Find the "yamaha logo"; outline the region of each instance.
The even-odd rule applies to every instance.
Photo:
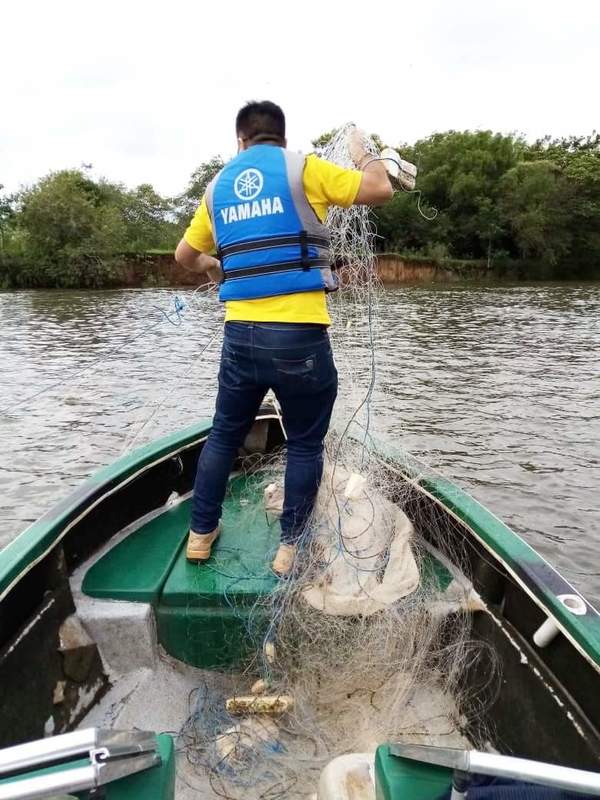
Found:
[[[237,197],[243,201],[248,201],[257,197],[260,193],[263,187],[263,175],[259,170],[252,168],[245,170],[238,175],[234,183],[234,191]]]

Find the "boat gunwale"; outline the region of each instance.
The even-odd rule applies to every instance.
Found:
[[[387,468],[395,468],[407,482],[442,508],[457,521],[504,567],[511,577],[548,617],[555,621],[559,629],[595,669],[600,672],[600,613],[560,572],[518,534],[493,513],[471,495],[446,478],[435,473],[405,451],[387,443],[379,450]],[[586,607],[585,615],[575,615],[560,601],[556,592],[543,582],[540,575],[520,574],[524,563],[542,565],[556,581],[562,583],[560,594],[574,594],[584,602]]]
[[[52,507],[11,541],[0,553],[0,603],[21,579],[51,552],[70,530],[100,503],[148,470],[205,440],[212,426],[212,420],[203,420],[194,425],[143,446],[101,468],[95,472],[81,485]],[[31,558],[32,550],[36,555]]]

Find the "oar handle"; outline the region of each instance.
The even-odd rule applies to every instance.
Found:
[[[474,751],[470,751],[468,755],[468,771],[474,773],[509,778],[566,790],[600,796],[600,773],[577,769],[531,760]]]

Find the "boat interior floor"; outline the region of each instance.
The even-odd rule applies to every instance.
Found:
[[[104,728],[152,730],[177,736],[194,710],[199,687],[206,687],[226,693],[229,686],[240,685],[240,676],[194,668],[177,661],[159,650],[153,668],[140,668],[114,678],[111,689],[80,723],[81,728],[96,726]],[[466,747],[468,743],[456,728],[456,712],[447,695],[430,687],[416,692],[407,704],[403,725],[408,734],[397,737],[399,741],[454,747]],[[190,745],[189,739],[176,739],[176,797],[180,800],[190,800],[199,796],[218,797],[211,787],[209,774],[202,768],[203,752]],[[380,743],[365,730],[361,751],[373,752]],[[315,791],[316,787],[306,785],[307,796]],[[340,754],[332,752],[331,759]]]
[[[270,593],[278,580],[269,567],[279,540],[279,524],[266,516],[263,499],[265,474],[233,476],[224,505],[221,534],[207,563],[187,563],[185,553],[190,511],[190,496],[172,497],[169,502],[112,537],[103,548],[74,572],[70,580],[78,618],[97,644],[111,687],[78,725],[84,727],[135,728],[178,735],[195,709],[199,686],[221,691],[253,683],[238,672],[250,648],[247,633],[249,618],[260,626],[260,607],[255,602]],[[448,696],[429,683],[426,689],[417,689],[408,704],[402,726],[407,732],[407,741],[461,747],[465,742],[456,729],[457,712]],[[179,738],[177,742],[177,798],[197,797],[199,791],[216,797],[199,763],[202,756]],[[444,585],[452,579],[443,565],[431,559],[431,572]],[[365,729],[363,751],[372,753],[380,742]]]

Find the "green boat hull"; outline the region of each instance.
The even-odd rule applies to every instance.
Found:
[[[50,719],[55,733],[73,729],[111,686],[93,640],[66,652],[60,642],[61,625],[76,611],[69,577],[91,558],[82,586],[85,595],[102,600],[146,604],[155,616],[158,641],[169,655],[191,666],[213,669],[242,665],[252,654],[252,645],[268,619],[250,610],[273,590],[274,578],[265,568],[266,556],[276,545],[276,533],[258,512],[239,503],[240,484],[253,478],[233,478],[225,506],[225,531],[206,569],[186,563],[184,548],[189,516],[188,499],[169,505],[173,493],[184,499],[193,486],[197,459],[210,430],[210,422],[204,422],[147,446],[101,470],[0,552],[0,685],[5,693],[0,721],[0,747],[42,737]],[[386,445],[379,450],[381,466],[398,487],[397,496],[409,518],[417,521],[416,532],[437,553],[461,553],[461,567],[486,605],[486,613],[473,613],[473,636],[488,644],[502,662],[502,678],[496,696],[488,698],[486,718],[480,724],[495,734],[497,748],[504,752],[591,769],[600,767],[600,708],[596,700],[600,686],[600,616],[543,558],[483,506],[444,478],[427,473],[407,455]],[[266,453],[284,444],[278,416],[265,407],[257,419],[254,440]],[[396,793],[398,781],[421,779],[398,773],[399,765],[380,749],[377,756],[378,793],[383,799]],[[231,571],[221,574],[226,551],[244,551],[246,575],[231,587]],[[550,618],[560,632],[547,648],[535,647],[532,635]],[[484,684],[489,664],[480,659],[469,665],[463,680],[475,687]],[[464,707],[465,735],[480,738],[475,715]],[[585,613],[575,615],[560,598],[574,594],[584,605]],[[431,574],[441,581],[449,579],[442,565],[432,560]],[[52,701],[57,684],[64,686],[64,701],[59,707]],[[261,499],[258,485],[254,494],[257,505]]]

